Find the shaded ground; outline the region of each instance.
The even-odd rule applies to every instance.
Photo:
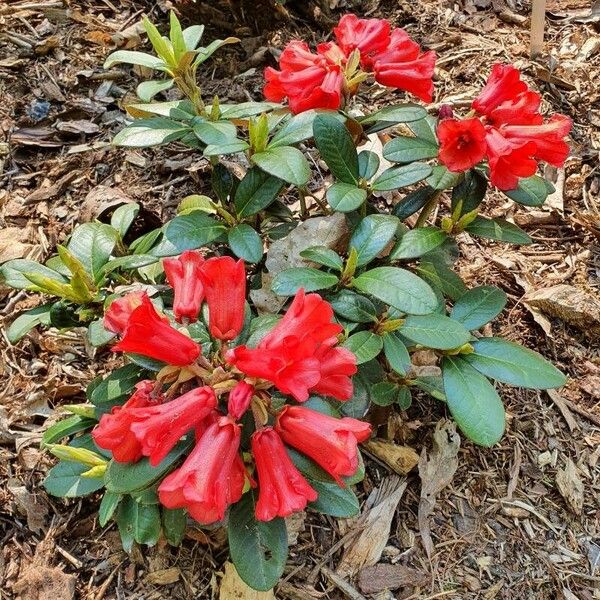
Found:
[[[508,433],[499,445],[486,451],[463,441],[453,482],[439,495],[430,523],[435,550],[429,561],[421,543],[417,513],[421,483],[416,470],[409,475],[381,560],[404,578],[393,596],[400,598],[600,599],[600,470],[600,360],[597,338],[537,311],[524,295],[561,283],[597,297],[600,280],[599,125],[600,17],[581,0],[549,0],[546,55],[533,63],[528,58],[527,4],[485,0],[354,3],[357,14],[390,18],[439,55],[435,101],[467,106],[494,61],[514,61],[543,93],[546,108],[574,117],[574,152],[564,172],[546,174],[557,183],[558,192],[544,211],[522,208],[491,195],[486,213],[515,219],[536,241],[526,249],[462,239],[461,273],[470,285],[494,283],[509,294],[509,305],[492,331],[542,352],[572,376],[560,396],[504,389]],[[124,69],[101,70],[102,59],[117,45],[139,46],[134,25],[145,11],[164,23],[166,2],[71,2],[69,9],[52,0],[28,9],[29,1],[0,7],[0,259],[45,257],[67,236],[76,220],[97,217],[110,195],[122,193],[145,205],[147,227],[153,227],[187,194],[204,189],[206,162],[183,147],[154,151],[113,149],[108,140],[125,122],[120,106],[131,99],[137,81]],[[76,332],[63,334],[53,331],[41,336],[34,333],[13,348],[2,341],[0,407],[0,598],[196,598],[216,597],[227,552],[223,532],[191,530],[181,550],[159,547],[127,556],[122,552],[114,526],[103,532],[98,526],[92,501],[63,502],[44,494],[40,483],[51,461],[37,448],[52,406],[81,400],[87,381],[118,364],[107,353],[93,357]],[[208,11],[215,36],[224,21],[244,39],[240,47],[217,55],[205,82],[205,91],[231,101],[260,98],[261,69],[291,35],[319,38],[312,23],[282,20],[282,30],[255,35],[255,25],[233,21],[217,6]],[[356,525],[310,513],[294,527],[300,530],[277,598],[340,598],[342,585],[333,575],[344,552],[335,544]],[[445,415],[442,405],[424,397],[390,423],[388,431],[399,444],[430,449],[433,427]],[[3,317],[8,323],[18,311],[34,306],[40,299],[0,288]],[[363,571],[352,583],[367,595],[385,589],[388,573]],[[361,499],[390,477],[389,469],[369,458]],[[383,103],[390,94],[365,90],[359,100]],[[345,11],[350,3],[333,1],[331,5]],[[583,316],[583,325],[594,325],[592,314]],[[384,591],[368,597],[392,598]]]

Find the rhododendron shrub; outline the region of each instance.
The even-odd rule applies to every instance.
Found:
[[[456,236],[474,236],[506,243],[531,244],[528,234],[508,220],[485,216],[486,192],[490,204],[506,196],[525,207],[541,205],[554,187],[538,173],[540,163],[560,167],[568,157],[571,122],[566,116],[542,112],[540,95],[513,65],[497,63],[480,76],[486,85],[473,88],[471,107],[463,113],[435,93],[435,56],[406,31],[382,19],[366,19],[344,14],[328,39],[311,48],[304,40],[289,40],[276,63],[265,67],[264,100],[231,104],[203,96],[196,73],[216,50],[239,41],[231,37],[201,46],[203,26],[182,27],[173,14],[168,37],[143,20],[154,54],[120,50],[107,57],[106,67],[124,63],[147,67],[157,76],[137,86],[139,101],[125,107],[132,121],[112,140],[118,146],[146,148],[178,142],[204,160],[196,193],[179,200],[176,213],[155,229],[138,203],[127,203],[78,226],[45,263],[17,259],[0,266],[4,284],[46,296],[47,302],[16,317],[6,333],[14,344],[34,327],[82,330],[101,361],[111,352],[123,365],[88,385],[86,403],[65,407],[72,415],[48,427],[42,442],[60,459],[45,481],[46,490],[55,496],[74,497],[100,492],[99,525],[115,520],[127,551],[135,543],[153,545],[162,537],[178,546],[188,527],[227,526],[231,556],[241,577],[256,589],[272,588],[283,571],[287,550],[285,516],[311,509],[337,517],[357,515],[360,503],[352,488],[366,472],[358,447],[378,430],[382,415],[414,410],[412,398],[435,399],[470,441],[489,448],[501,440],[507,420],[495,383],[532,388],[560,387],[565,376],[536,352],[480,331],[505,309],[507,294],[491,285],[468,288],[452,267],[460,251]],[[345,225],[349,231],[332,248],[307,239],[304,228],[293,233],[294,265],[269,274],[266,256],[283,253],[274,243],[314,216]],[[384,105],[371,112],[369,93],[384,88]],[[425,375],[412,358],[423,349],[432,360]],[[380,406],[376,420],[369,411],[373,404]]]

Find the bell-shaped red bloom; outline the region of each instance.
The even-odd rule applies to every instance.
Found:
[[[135,418],[135,410],[158,405],[163,399],[163,395],[154,391],[156,383],[147,379],[136,384],[135,391],[125,404],[113,407],[111,413],[104,414],[92,432],[95,443],[101,448],[111,451],[115,461],[124,463],[138,461],[143,455],[141,445],[131,430],[131,425]]]
[[[234,388],[230,391],[228,399],[228,412],[235,420],[239,420],[247,410],[249,408],[254,392],[254,387],[246,382],[244,381],[239,381]]]
[[[174,292],[173,312],[177,321],[181,323],[184,318],[192,323],[196,321],[204,296],[203,286],[200,277],[200,270],[204,262],[204,257],[196,250],[187,250],[178,258],[168,258],[163,260],[163,267],[168,281]]]
[[[152,466],[157,466],[184,435],[206,418],[217,407],[217,402],[214,392],[210,386],[204,386],[192,390],[175,399],[157,406],[138,409],[134,411],[134,421],[131,425],[131,430],[141,445],[142,454],[149,457],[149,461]]]
[[[301,406],[294,406],[286,405],[277,417],[275,428],[285,443],[293,447],[313,460],[335,479],[339,485],[344,486],[342,476],[352,476],[358,468],[358,457],[357,444],[369,438],[371,431],[371,425],[349,417],[335,418]]]
[[[158,493],[161,504],[168,508],[186,508],[192,518],[203,524],[215,523],[222,520],[229,505],[239,500],[242,494],[246,475],[243,463],[238,451],[240,442],[240,427],[231,417],[215,415],[210,425],[205,429],[195,447],[181,466],[166,477],[159,486]]]
[[[347,14],[342,16],[338,24],[333,30],[338,45],[348,57],[357,48],[360,52],[361,56],[361,62],[366,66],[370,65],[372,56],[383,51],[387,48],[390,42],[390,25],[388,21],[383,19],[359,19],[355,14]]]
[[[403,29],[394,29],[391,34],[390,43],[387,49],[373,56],[372,61],[376,80],[383,85],[404,90],[409,92],[426,102],[431,102],[433,91],[433,78],[436,56],[434,51],[422,53],[418,44],[413,41]]]
[[[519,94],[514,98],[504,101],[485,115],[486,123],[497,126],[505,124],[518,125],[538,125],[543,122],[543,118],[539,111],[541,100],[540,93],[529,90]]]
[[[569,146],[564,139],[569,133],[573,124],[569,117],[557,114],[552,116],[547,123],[536,125],[508,125],[500,128],[500,133],[512,143],[520,143],[533,142],[535,146],[534,157],[558,167],[562,166],[569,154]]]
[[[270,426],[257,431],[252,435],[251,442],[252,453],[254,457],[258,476],[259,496],[256,506],[256,518],[261,521],[269,521],[276,517],[286,517],[305,508],[308,502],[316,500],[318,495],[316,491],[311,487],[292,462],[287,453],[279,435]]]
[[[233,349],[228,356],[228,360],[247,375],[272,381],[281,392],[291,395],[300,402],[307,400],[311,390],[327,390],[331,396],[341,400],[347,400],[352,394],[352,385],[350,376],[356,372],[356,360],[353,354],[334,347],[337,342],[337,335],[343,330],[340,325],[332,322],[333,311],[330,305],[317,294],[306,295],[303,289],[299,290],[285,315],[273,329],[262,339],[257,348],[252,349],[242,346]],[[338,382],[339,386],[330,385],[332,381]]]
[[[148,295],[144,292],[131,292],[118,299],[113,300],[107,309],[104,316],[103,325],[107,330],[120,335],[124,332],[132,312],[142,304],[142,299]]]
[[[495,109],[507,101],[515,100],[522,93],[528,91],[527,84],[521,80],[521,75],[518,69],[511,65],[497,63],[493,65],[491,73],[484,87],[472,104],[473,108],[482,115],[487,115]]]
[[[201,347],[188,337],[171,326],[166,318],[159,315],[149,298],[145,294],[140,305],[132,311],[121,341],[113,347],[113,351],[117,351],[137,353],[176,366],[186,366],[194,362],[201,352]]]
[[[508,140],[495,128],[489,128],[486,137],[487,151],[490,170],[490,182],[501,190],[509,190],[514,189],[518,186],[519,178],[533,176],[537,169],[537,163],[532,157],[536,147],[533,142],[524,142],[512,143]]]
[[[242,329],[244,321],[246,286],[246,280],[244,263],[241,259],[236,262],[232,257],[212,257],[204,263],[200,273],[205,293],[209,311],[209,331],[213,337],[222,340],[230,340],[236,337]]]
[[[478,117],[464,120],[446,119],[440,122],[437,129],[437,134],[440,144],[439,159],[450,171],[461,172],[469,169],[483,160],[486,154],[486,130]]]

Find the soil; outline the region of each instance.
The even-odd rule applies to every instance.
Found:
[[[569,383],[556,393],[502,389],[508,416],[506,436],[493,449],[482,449],[462,439],[454,478],[440,492],[428,521],[434,552],[427,556],[418,519],[421,482],[416,468],[407,475],[406,487],[383,535],[388,537],[376,567],[357,568],[348,577],[338,574],[345,544],[352,546],[360,520],[338,520],[309,512],[293,522],[296,534],[283,582],[274,590],[277,598],[350,598],[592,600],[600,598],[600,374],[598,294],[600,283],[600,87],[600,13],[597,2],[549,0],[543,56],[529,59],[529,3],[521,0],[396,1],[386,0],[332,0],[322,5],[289,2],[259,10],[256,19],[242,3],[204,3],[179,5],[188,21],[206,21],[210,38],[236,34],[243,42],[218,54],[203,75],[204,92],[227,101],[260,100],[263,66],[274,63],[280,49],[292,37],[321,41],[329,21],[350,10],[362,16],[386,17],[438,55],[435,107],[448,102],[463,110],[479,89],[494,61],[513,62],[524,71],[527,81],[543,93],[544,110],[570,115],[574,120],[573,151],[563,170],[545,170],[558,189],[544,209],[523,208],[494,193],[486,202],[486,215],[511,219],[525,229],[535,242],[524,248],[462,237],[459,272],[470,286],[489,283],[502,287],[510,297],[508,307],[487,332],[501,335],[539,351],[570,375]],[[123,105],[133,100],[137,78],[131,69],[116,67],[104,72],[102,62],[116,46],[141,49],[144,43],[136,26],[143,13],[165,24],[170,1],[22,1],[0,5],[0,262],[13,258],[46,258],[79,221],[106,217],[114,200],[126,196],[145,207],[137,233],[158,226],[186,194],[208,191],[206,161],[181,145],[153,150],[128,150],[110,146],[110,139],[125,124]],[[62,404],[82,402],[87,382],[121,364],[107,352],[96,353],[85,344],[79,331],[32,333],[13,347],[1,337],[0,444],[0,599],[217,598],[228,554],[223,530],[190,530],[180,550],[162,544],[124,554],[114,525],[103,530],[96,521],[97,500],[65,501],[46,495],[40,482],[53,460],[38,448],[42,433],[53,421],[52,410]],[[388,421],[387,435],[397,443],[430,453],[435,425],[446,417],[443,404],[424,396]],[[559,284],[590,299],[583,314],[572,318],[567,307],[553,311],[532,301],[537,291]],[[367,452],[365,481],[357,489],[363,504],[374,489],[394,484],[392,470]],[[20,312],[41,302],[37,296],[0,287],[1,314],[5,325]],[[364,111],[393,99],[394,94],[365,88],[356,102]]]

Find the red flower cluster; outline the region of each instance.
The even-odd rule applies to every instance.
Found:
[[[240,499],[246,486],[259,487],[256,516],[264,521],[289,515],[317,499],[317,493],[293,463],[285,447],[290,446],[309,457],[344,487],[343,477],[353,475],[358,467],[357,444],[370,437],[370,425],[351,418],[335,418],[305,407],[285,405],[280,411],[273,410],[267,389],[272,385],[304,402],[312,391],[346,401],[352,394],[351,375],[356,372],[356,359],[351,352],[336,345],[341,326],[332,322],[333,308],[318,295],[299,292],[285,315],[255,349],[240,345],[215,358],[215,379],[202,375],[201,385],[173,398],[177,386],[163,392],[164,382],[141,381],[128,402],[103,415],[93,434],[97,446],[111,451],[117,462],[134,462],[145,456],[156,467],[185,435],[193,432],[197,443],[181,465],[164,478],[158,489],[159,501],[168,508],[186,508],[193,519],[206,524],[222,520],[228,507]],[[208,304],[209,330],[214,338],[227,342],[238,336],[243,326],[246,285],[244,263],[224,256],[205,260],[196,252],[184,252],[178,259],[165,259],[166,278],[174,289],[174,313],[176,320],[196,321],[204,298]],[[159,314],[146,294],[133,293],[113,302],[105,314],[105,326],[122,337],[114,349],[144,354],[195,373],[192,363],[198,359],[202,348],[169,323],[168,317]],[[242,457],[242,417],[252,409],[254,426],[249,449],[257,485]],[[204,357],[200,373],[206,372],[207,361]],[[222,394],[227,394],[226,402],[219,402]]]
[[[440,143],[439,159],[450,171],[461,172],[468,169],[487,158],[489,165],[491,183],[502,190],[511,190],[518,186],[519,178],[532,176],[536,173],[538,160],[544,161],[555,166],[562,166],[569,153],[569,147],[564,139],[571,131],[572,121],[564,115],[554,115],[546,122],[539,111],[541,100],[540,94],[529,89],[521,79],[519,71],[511,65],[495,64],[484,88],[471,105],[478,117],[459,120],[452,118],[442,119],[438,127],[438,136]]]
[[[368,73],[373,73],[376,81],[386,86],[405,90],[428,102],[432,99],[433,86],[432,79],[435,61],[435,52],[422,53],[420,47],[401,29],[391,30],[389,22],[383,19],[360,19],[354,15],[348,14],[342,17],[333,31],[337,43],[330,42],[317,45],[317,54],[311,52],[307,44],[300,41],[291,41],[282,52],[279,62],[280,71],[269,67],[265,69],[266,84],[264,90],[265,97],[269,100],[279,102],[287,97],[292,112],[297,113],[316,108],[338,109],[343,105],[345,98],[355,93],[361,81],[365,79]],[[363,72],[357,72],[353,57],[356,50]]]

